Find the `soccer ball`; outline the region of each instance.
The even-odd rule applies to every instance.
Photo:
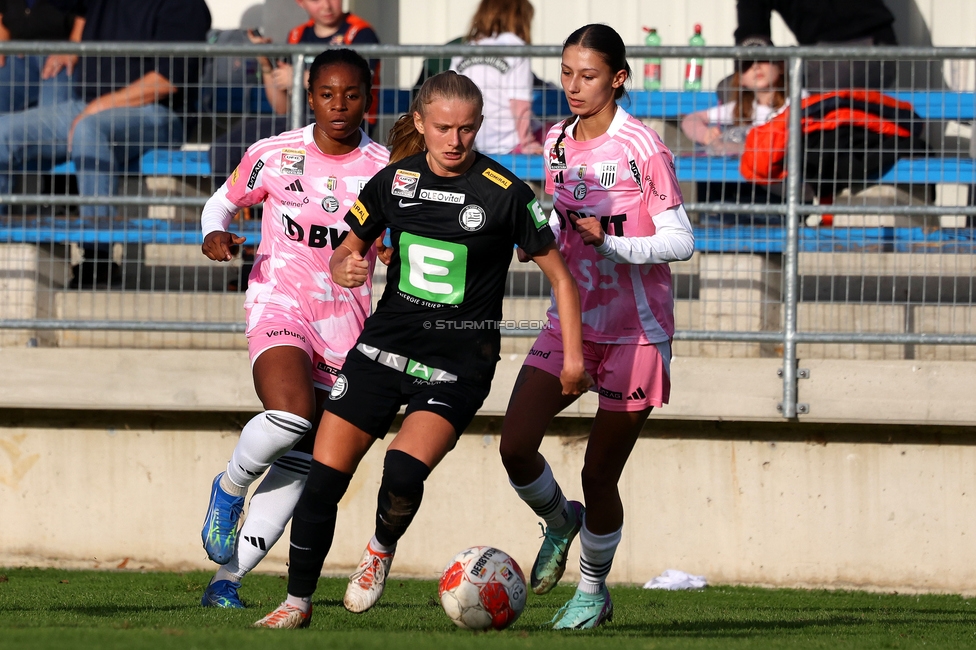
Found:
[[[513,558],[496,548],[485,546],[477,546],[465,550],[456,555],[446,567],[439,582],[438,592],[444,610],[454,623],[460,627],[471,630],[504,629],[518,618],[524,608],[526,600],[526,587],[523,572]]]

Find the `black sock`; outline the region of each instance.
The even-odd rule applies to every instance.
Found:
[[[346,491],[352,476],[329,467],[313,459],[304,491],[294,511],[290,539],[288,593],[294,596],[309,597],[314,593],[321,570],[332,543],[336,524],[337,505]]]
[[[431,470],[422,462],[403,452],[396,450],[389,450],[386,455],[382,480],[378,496],[375,535],[378,542],[387,547],[393,547],[406,531],[419,508],[423,496],[424,482],[429,475]]]

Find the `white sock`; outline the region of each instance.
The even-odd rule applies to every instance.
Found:
[[[227,466],[226,476],[237,486],[246,488],[259,478],[272,463],[297,443],[305,433],[311,430],[311,423],[302,417],[283,411],[269,410],[255,416],[244,426],[238,443]]]
[[[580,532],[580,561],[581,579],[578,588],[585,593],[594,594],[601,592],[611,568],[613,559],[622,535],[622,528],[605,535],[596,535],[589,531],[586,525],[586,518],[584,514],[584,523]]]
[[[240,582],[243,577],[260,563],[281,536],[302,493],[311,463],[311,455],[302,452],[290,451],[275,461],[257,488],[250,501],[247,516],[239,532],[239,543],[230,561],[218,569],[216,579]]]
[[[309,612],[311,608],[311,597],[299,597],[288,594],[285,603],[300,609],[305,613]]]
[[[370,548],[374,551],[379,554],[386,554],[384,555],[394,554],[396,549],[396,545],[390,546],[386,546],[380,543],[374,535],[371,539],[368,544]]]
[[[543,472],[537,479],[525,486],[518,486],[510,481],[518,496],[541,518],[545,521],[548,527],[558,530],[568,523],[570,514],[568,502],[555,479],[549,465],[545,462]]]

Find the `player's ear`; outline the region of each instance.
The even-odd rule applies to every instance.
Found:
[[[415,111],[413,115],[414,124],[416,131],[422,135],[424,134],[424,129],[422,116],[419,112]]]
[[[628,74],[626,70],[620,70],[613,77],[611,85],[615,89],[622,87],[628,78]]]

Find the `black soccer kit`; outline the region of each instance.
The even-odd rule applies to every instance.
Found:
[[[406,414],[418,410],[432,411],[451,422],[458,436],[469,423],[487,395],[499,355],[503,296],[514,244],[533,255],[555,240],[533,191],[508,170],[480,153],[466,173],[456,177],[439,177],[429,169],[424,152],[390,165],[367,182],[345,220],[362,241],[372,241],[389,227],[394,253],[388,269],[386,288],[374,314],[369,317],[354,349],[350,351],[325,408],[374,436],[384,436],[401,405],[407,404]]]

